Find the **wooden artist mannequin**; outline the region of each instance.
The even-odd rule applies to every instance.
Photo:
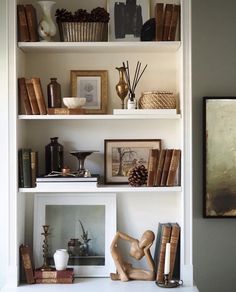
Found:
[[[111,253],[117,270],[117,274],[111,273],[110,276],[113,281],[114,280],[128,281],[131,280],[147,280],[151,281],[155,279],[154,262],[150,253],[150,248],[153,243],[155,236],[153,232],[149,230],[145,231],[140,240],[135,239],[124,233],[118,231],[115,236],[112,242],[111,247]],[[119,238],[120,239],[130,242],[130,255],[137,260],[141,259],[145,256],[149,270],[140,269],[138,268],[134,268],[130,263],[124,262],[121,256],[118,247],[118,243]]]

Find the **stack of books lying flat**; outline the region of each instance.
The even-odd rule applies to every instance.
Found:
[[[55,269],[53,269],[49,271],[41,271],[41,269],[36,269],[34,272],[35,282],[38,284],[69,284],[73,283],[74,277],[74,273],[73,268],[68,268],[65,270],[58,271]]]
[[[36,178],[36,182],[37,188],[41,190],[46,189],[51,187],[63,189],[64,188],[97,188],[99,176],[97,175],[93,175],[90,177],[82,177],[62,176],[44,176],[38,177]]]

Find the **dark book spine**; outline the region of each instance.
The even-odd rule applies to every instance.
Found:
[[[156,41],[162,41],[163,27],[163,14],[164,4],[162,3],[157,3],[155,7],[155,13],[156,29]]]
[[[169,41],[175,41],[176,35],[176,31],[177,27],[180,17],[180,5],[174,5],[171,21],[169,33],[168,38]]]
[[[29,99],[28,94],[26,87],[25,78],[18,78],[18,90],[19,110],[19,114],[23,114],[30,115],[32,114],[32,111]]]
[[[32,183],[32,187],[36,187],[36,178],[38,175],[38,152],[34,151],[31,151],[30,156],[31,154],[31,175]]]
[[[161,181],[161,186],[166,186],[166,183],[168,175],[170,164],[172,156],[173,149],[166,149],[165,159],[164,162],[162,174]]]
[[[22,157],[22,164],[23,182],[23,186],[21,187],[28,188],[32,187],[31,169],[31,157],[30,152],[31,154],[31,149],[22,149],[22,153],[21,151]]]
[[[163,35],[162,39],[163,41],[167,41],[168,39],[170,28],[172,16],[173,6],[175,5],[171,4],[166,4],[165,9],[164,19],[163,28]]]
[[[32,4],[27,4],[26,6],[25,4],[25,9],[26,17],[28,25],[30,40],[31,42],[35,42],[39,41],[38,29],[38,25],[36,11]]]
[[[150,149],[149,153],[148,170],[147,186],[149,187],[153,187],[155,182],[155,178],[157,170],[157,163],[159,155],[159,150],[157,149]]]
[[[32,263],[31,257],[32,258],[30,247],[27,245],[21,245],[20,248],[20,252],[23,265],[25,273],[27,283],[30,284],[34,284],[35,282]]]
[[[30,40],[28,27],[27,20],[26,16],[25,9],[24,5],[17,5],[17,15],[18,33],[18,41],[23,42],[28,42]]]
[[[159,223],[158,226],[157,234],[156,239],[156,244],[154,254],[155,271],[156,272],[157,272],[159,260],[160,252],[161,241],[162,235],[162,226],[164,225],[163,223]]]
[[[170,241],[170,266],[169,279],[172,279],[173,277],[174,267],[176,263],[178,246],[180,235],[180,228],[178,224],[176,223],[171,223],[172,227]]]

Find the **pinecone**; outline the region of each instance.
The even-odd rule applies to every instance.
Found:
[[[147,180],[148,172],[145,166],[143,165],[139,165],[130,170],[128,180],[129,184],[134,187],[139,187],[145,184],[146,184]]]

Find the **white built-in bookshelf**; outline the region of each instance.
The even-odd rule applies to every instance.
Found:
[[[13,0],[8,2],[9,75],[10,133],[10,161],[11,171],[9,200],[10,204],[9,215],[12,219],[9,229],[9,248],[8,252],[9,262],[9,284],[16,287],[19,283],[19,244],[24,243],[33,244],[33,217],[34,195],[40,193],[53,195],[59,193],[69,194],[84,193],[116,193],[117,197],[117,229],[138,238],[146,229],[150,229],[157,233],[158,222],[178,222],[181,227],[181,277],[186,287],[179,291],[195,291],[193,286],[192,247],[192,237],[191,134],[191,67],[190,0],[181,0],[181,41],[167,42],[137,42],[73,43],[49,42],[27,43],[21,42],[17,44],[16,7],[17,3],[31,3],[38,9],[37,0],[19,1]],[[68,153],[72,150],[89,148],[99,151],[86,159],[86,167],[103,176],[104,171],[104,139],[162,139],[162,148],[172,148],[181,149],[182,156],[181,175],[181,187],[144,187],[136,188],[120,185],[103,185],[96,188],[77,189],[73,187],[63,189],[50,187],[43,190],[36,188],[18,189],[18,167],[17,150],[24,147],[31,148],[39,153],[39,169],[42,173],[44,169],[44,146],[49,143],[50,137],[59,137],[59,142],[64,145],[65,160],[72,168],[76,168],[78,162]],[[17,90],[17,77],[40,77],[46,98],[46,87],[51,77],[57,77],[62,89],[62,96],[70,96],[70,70],[108,70],[108,114],[101,115],[18,115]],[[136,94],[138,98],[143,91],[162,90],[169,90],[178,95],[180,103],[180,113],[157,113],[151,112],[144,115],[139,113],[125,114],[113,114],[113,109],[120,109],[120,100],[115,93],[115,86],[118,81],[118,74],[114,67],[121,66],[122,62],[128,60],[133,67],[139,61],[149,65],[138,86]],[[118,283],[112,282],[108,279],[86,279],[77,285],[80,291],[89,291],[86,287],[108,291],[144,291],[142,289],[159,290],[154,283],[146,285],[137,281],[135,284]],[[70,8],[80,4],[82,8],[101,5],[105,6],[105,0],[87,1],[69,1],[59,0],[56,5],[61,8]],[[52,292],[55,287],[42,285],[36,289],[43,292],[48,286]],[[64,291],[61,285],[56,287],[58,291]],[[155,243],[151,250],[154,254]]]

